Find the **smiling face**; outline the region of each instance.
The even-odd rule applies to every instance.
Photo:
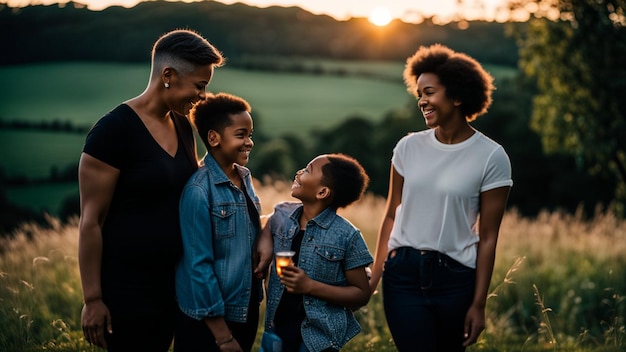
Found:
[[[418,105],[424,116],[426,125],[431,128],[444,125],[462,116],[459,109],[460,103],[450,98],[446,95],[446,87],[441,84],[437,75],[432,73],[422,73],[417,80],[417,95],[419,99]]]
[[[232,167],[234,163],[244,166],[248,163],[251,150],[254,145],[252,138],[253,124],[251,116],[248,112],[244,111],[236,114],[229,114],[231,124],[227,125],[221,133],[211,130],[208,138],[211,145],[211,153],[222,167]]]
[[[165,88],[169,95],[166,99],[169,109],[183,115],[188,115],[191,108],[197,102],[206,98],[206,88],[210,82],[214,71],[213,65],[204,65],[202,66],[197,66],[192,70],[188,72],[183,72],[170,68],[165,68],[164,81],[169,84],[169,88]]]
[[[322,167],[330,162],[327,157],[322,155],[315,158],[303,169],[297,171],[291,189],[291,195],[295,198],[299,199],[304,202],[309,201],[317,201],[318,196],[322,196],[329,192],[328,187],[322,185],[323,174]]]

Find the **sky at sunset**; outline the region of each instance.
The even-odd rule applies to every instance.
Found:
[[[316,14],[324,14],[332,16],[339,20],[344,20],[353,17],[370,17],[374,9],[383,10],[393,18],[398,18],[408,22],[420,22],[423,17],[437,16],[444,20],[449,20],[456,14],[470,20],[475,19],[498,20],[497,8],[506,2],[503,0],[463,0],[459,6],[459,0],[353,0],[250,0],[246,1],[234,0],[219,0],[219,2],[230,4],[237,2],[242,2],[249,5],[261,7],[276,6],[297,6]],[[128,7],[134,6],[138,0],[74,0],[77,2],[86,4],[91,10],[100,10],[109,6],[116,5]],[[65,3],[67,0],[0,0],[0,3],[5,3],[13,7],[19,7],[31,4],[42,4]]]

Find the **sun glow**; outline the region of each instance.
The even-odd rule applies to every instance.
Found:
[[[388,8],[384,6],[378,6],[373,9],[370,14],[369,18],[368,18],[371,23],[377,26],[385,26],[391,22],[392,18],[391,14]]]

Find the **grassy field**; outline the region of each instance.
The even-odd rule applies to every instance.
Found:
[[[216,92],[222,91],[240,95],[251,103],[257,129],[270,136],[279,136],[285,133],[293,133],[305,139],[313,128],[327,129],[353,114],[376,121],[386,113],[412,103],[414,99],[406,92],[401,76],[404,64],[400,62],[377,62],[314,60],[271,59],[285,66],[297,64],[307,72],[320,72],[316,74],[241,70],[227,66],[217,69],[209,90]],[[79,126],[91,126],[97,119],[119,103],[140,93],[145,88],[150,68],[144,64],[132,64],[67,62],[0,67],[0,76],[11,82],[11,89],[0,88],[0,119],[7,121],[18,120],[34,122],[49,121],[71,122]],[[0,166],[6,175],[12,177],[47,178],[53,169],[60,171],[77,165],[85,136],[81,134],[0,129]],[[6,193],[12,202],[22,205],[33,204],[56,215],[60,201],[58,187],[42,185],[33,190],[27,187],[11,188]],[[517,70],[508,67],[486,66],[496,78],[496,83],[515,74]]]
[[[626,221],[615,218],[611,212],[599,213],[591,220],[583,220],[578,214],[544,213],[533,219],[523,218],[513,209],[505,213],[487,309],[487,327],[477,344],[467,351],[625,351],[626,343],[624,295],[626,290]],[[80,325],[81,293],[77,262],[77,224],[61,225],[52,217],[53,230],[46,230],[26,225],[15,238],[0,241],[0,351],[97,351],[83,341]],[[380,351],[395,351],[384,317],[380,294],[375,294],[368,305],[355,313],[364,330],[342,350],[347,352]],[[376,233],[384,206],[384,198],[368,196],[341,212],[361,229],[371,251],[375,248]],[[279,201],[290,199],[288,183],[257,185],[265,214]]]

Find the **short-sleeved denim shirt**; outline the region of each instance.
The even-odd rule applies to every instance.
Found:
[[[368,265],[374,261],[359,230],[346,219],[337,214],[335,210],[328,208],[307,223],[301,246],[297,265],[312,279],[330,285],[347,286],[345,271]],[[339,350],[352,338],[360,332],[361,328],[349,308],[332,304],[312,296],[304,295],[303,300],[306,316],[301,327],[302,338],[309,351],[320,351],[330,347]],[[298,219],[302,211],[302,204],[298,202],[285,202],[277,204],[269,221],[269,225],[273,238],[275,252],[291,249],[291,242],[300,230]],[[275,267],[273,264],[269,279],[267,299],[265,329],[272,330],[273,320],[284,289],[276,273]]]

